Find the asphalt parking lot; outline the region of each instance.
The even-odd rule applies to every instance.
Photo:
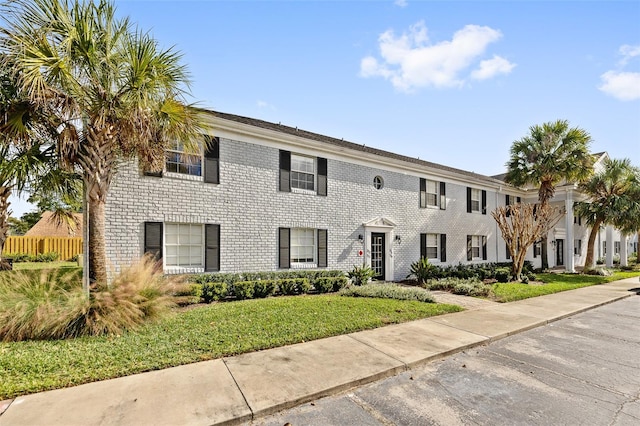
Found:
[[[392,425],[640,425],[640,296],[628,298],[528,331],[482,346],[467,350],[387,379],[253,421],[252,425]]]

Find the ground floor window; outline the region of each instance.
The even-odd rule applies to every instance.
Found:
[[[486,236],[480,235],[467,235],[467,261],[478,260],[487,260],[487,240]]]
[[[144,253],[150,253],[159,261],[163,262],[166,272],[184,272],[185,270],[211,272],[220,270],[220,225],[215,224],[144,222]]]
[[[315,254],[316,250],[315,235],[315,229],[305,229],[293,228],[291,231],[291,263],[315,263]]]
[[[165,265],[169,267],[173,266],[186,267],[203,267],[203,226],[199,224],[189,224],[167,223],[165,227]]]
[[[577,255],[581,255],[582,253],[582,241],[581,239],[578,239],[574,240],[574,254]]]
[[[328,235],[326,229],[301,228],[279,228],[278,233],[278,262],[279,268],[299,268],[327,267],[327,251]]]
[[[614,244],[614,255],[619,255],[620,253],[620,241],[615,241]]]

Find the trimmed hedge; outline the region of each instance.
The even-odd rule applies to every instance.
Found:
[[[336,277],[319,277],[313,282],[313,286],[318,293],[325,293],[334,292],[338,291],[343,288],[348,284],[348,279],[344,276],[340,276]]]

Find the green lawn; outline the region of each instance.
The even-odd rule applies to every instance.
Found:
[[[458,306],[398,300],[344,297],[335,295],[282,297],[222,303],[198,307],[180,312],[156,324],[147,325],[135,332],[126,333],[121,336],[82,338],[59,341],[32,341],[0,344],[0,400],[26,394],[190,363],[379,327],[387,324],[398,323],[461,310]]]
[[[632,272],[616,272],[611,276],[606,277],[574,274],[536,274],[538,280],[542,281],[544,285],[532,285],[517,283],[500,283],[494,284],[492,289],[495,299],[500,302],[508,302],[530,298],[588,286],[600,284],[636,276],[640,276],[640,271],[634,271]]]

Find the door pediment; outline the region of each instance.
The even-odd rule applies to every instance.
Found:
[[[394,228],[397,226],[394,222],[386,218],[382,217],[379,217],[365,223],[362,225],[366,228],[370,228],[372,227],[379,228],[390,228],[388,229]]]

